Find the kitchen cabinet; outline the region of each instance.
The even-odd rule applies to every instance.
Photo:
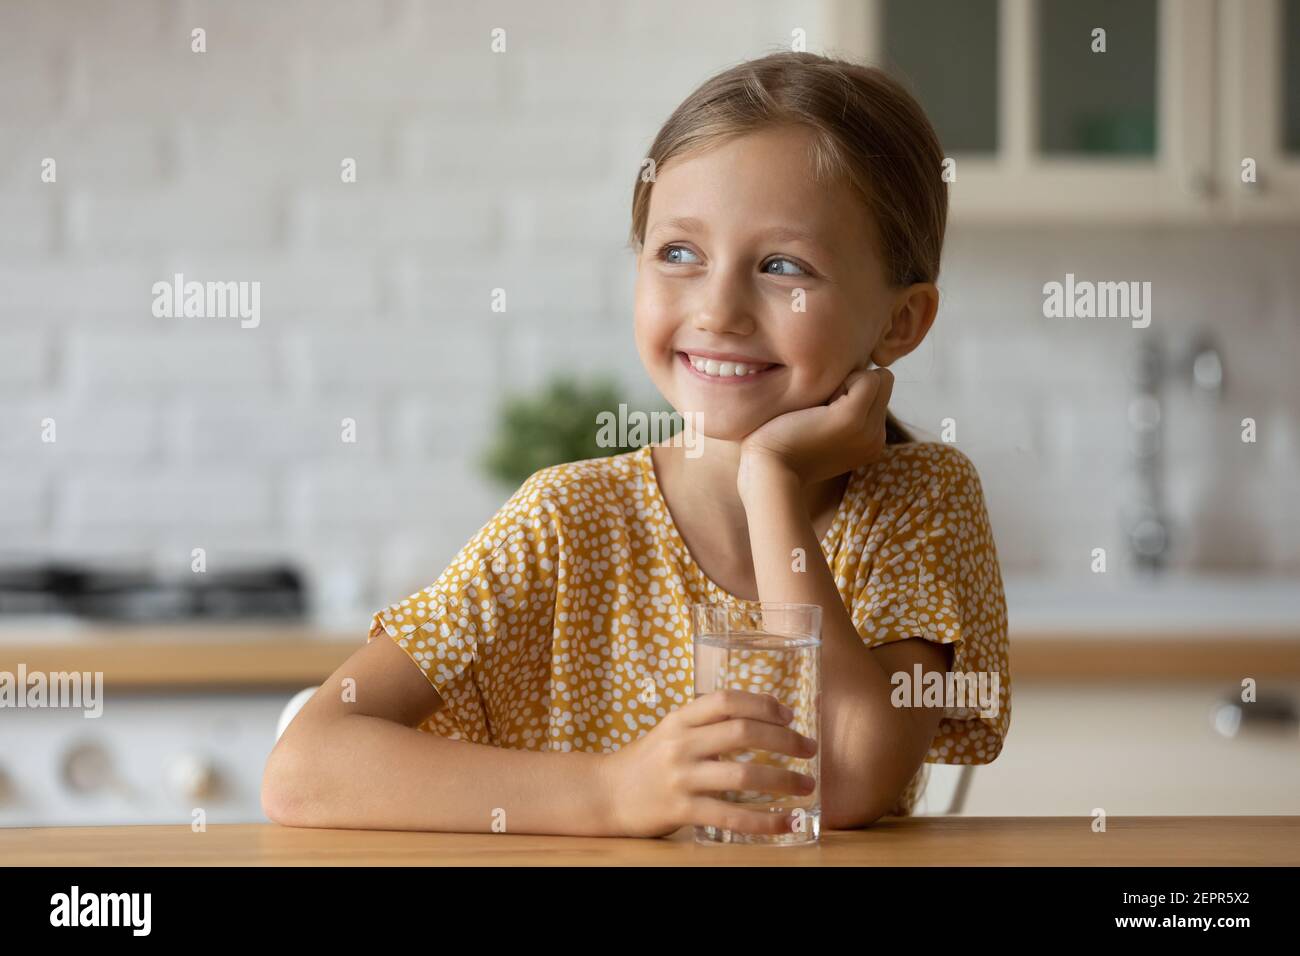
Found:
[[[969,815],[1086,815],[1101,807],[1108,815],[1300,813],[1300,733],[1293,722],[1265,719],[1243,721],[1234,736],[1225,736],[1216,722],[1224,698],[1233,692],[1236,680],[1185,682],[1132,681],[1107,683],[1024,681],[1014,685],[1011,727],[1004,749],[995,762],[975,769],[962,813]],[[1300,681],[1259,680],[1260,699],[1300,701]]]
[[[305,625],[255,624],[73,626],[34,623],[0,628],[0,673],[84,674],[86,684],[96,674],[95,707],[18,707],[0,710],[0,827],[190,823],[200,809],[207,824],[261,821],[260,786],[265,762],[275,742],[277,722],[286,704],[301,688],[320,684],[363,643],[361,628],[339,631]]]
[[[1221,0],[1218,10],[1218,30],[1222,53],[1219,115],[1223,116],[1219,166],[1224,172],[1230,217],[1242,221],[1294,221],[1300,217],[1300,0]],[[1256,182],[1242,182],[1243,163],[1254,160]]]
[[[1300,0],[1098,0],[1084,4],[1066,0],[828,0],[826,51],[887,68],[907,82],[934,121],[956,177],[949,183],[952,222],[1193,223],[1300,218]],[[1242,183],[1242,160],[1256,159],[1259,182]]]
[[[276,721],[292,692],[265,689],[146,693],[111,691],[97,720],[77,710],[56,708],[14,710],[2,713],[4,746],[0,748],[0,827],[157,824],[226,823],[263,821],[259,792],[265,763],[275,742]]]

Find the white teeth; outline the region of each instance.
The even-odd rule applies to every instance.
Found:
[[[719,362],[715,360],[688,355],[688,359],[695,368],[705,374],[714,377],[731,377],[751,375],[763,370],[766,366],[734,362]]]

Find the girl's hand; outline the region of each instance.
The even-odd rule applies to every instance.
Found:
[[[778,814],[765,809],[749,809],[713,795],[722,791],[741,790],[800,795],[812,793],[812,777],[778,767],[716,759],[720,754],[752,748],[807,759],[817,752],[817,744],[789,727],[774,696],[735,690],[721,690],[704,695],[669,713],[652,730],[631,744],[606,755],[606,776],[615,833],[622,836],[655,837],[667,835],[686,825],[711,826],[748,833],[771,834],[790,832],[791,814]]]
[[[825,404],[781,414],[756,429],[743,439],[738,484],[742,488],[754,473],[772,465],[797,477],[801,485],[807,485],[851,471],[880,457],[886,445],[885,420],[894,378],[887,368],[870,369],[858,369],[851,373]]]

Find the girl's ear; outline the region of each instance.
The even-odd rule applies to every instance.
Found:
[[[939,300],[938,287],[933,283],[915,283],[899,292],[891,309],[890,324],[873,353],[882,355],[885,367],[912,352],[927,335],[936,317]]]

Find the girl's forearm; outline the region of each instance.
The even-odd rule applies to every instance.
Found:
[[[799,495],[797,477],[775,470],[747,491],[745,502],[759,599],[763,601],[813,604],[822,607],[822,644],[821,751],[823,786],[823,810],[828,828],[850,827],[869,823],[887,811],[915,769],[891,743],[899,739],[907,714],[890,703],[892,684],[853,626]],[[796,562],[798,548],[802,550],[803,562]]]
[[[269,759],[263,782],[262,803],[269,817],[280,824],[301,827],[520,833],[599,836],[615,835],[602,755],[579,752],[544,752],[507,749],[449,739],[373,716],[352,714],[297,728],[297,738],[282,739]]]

